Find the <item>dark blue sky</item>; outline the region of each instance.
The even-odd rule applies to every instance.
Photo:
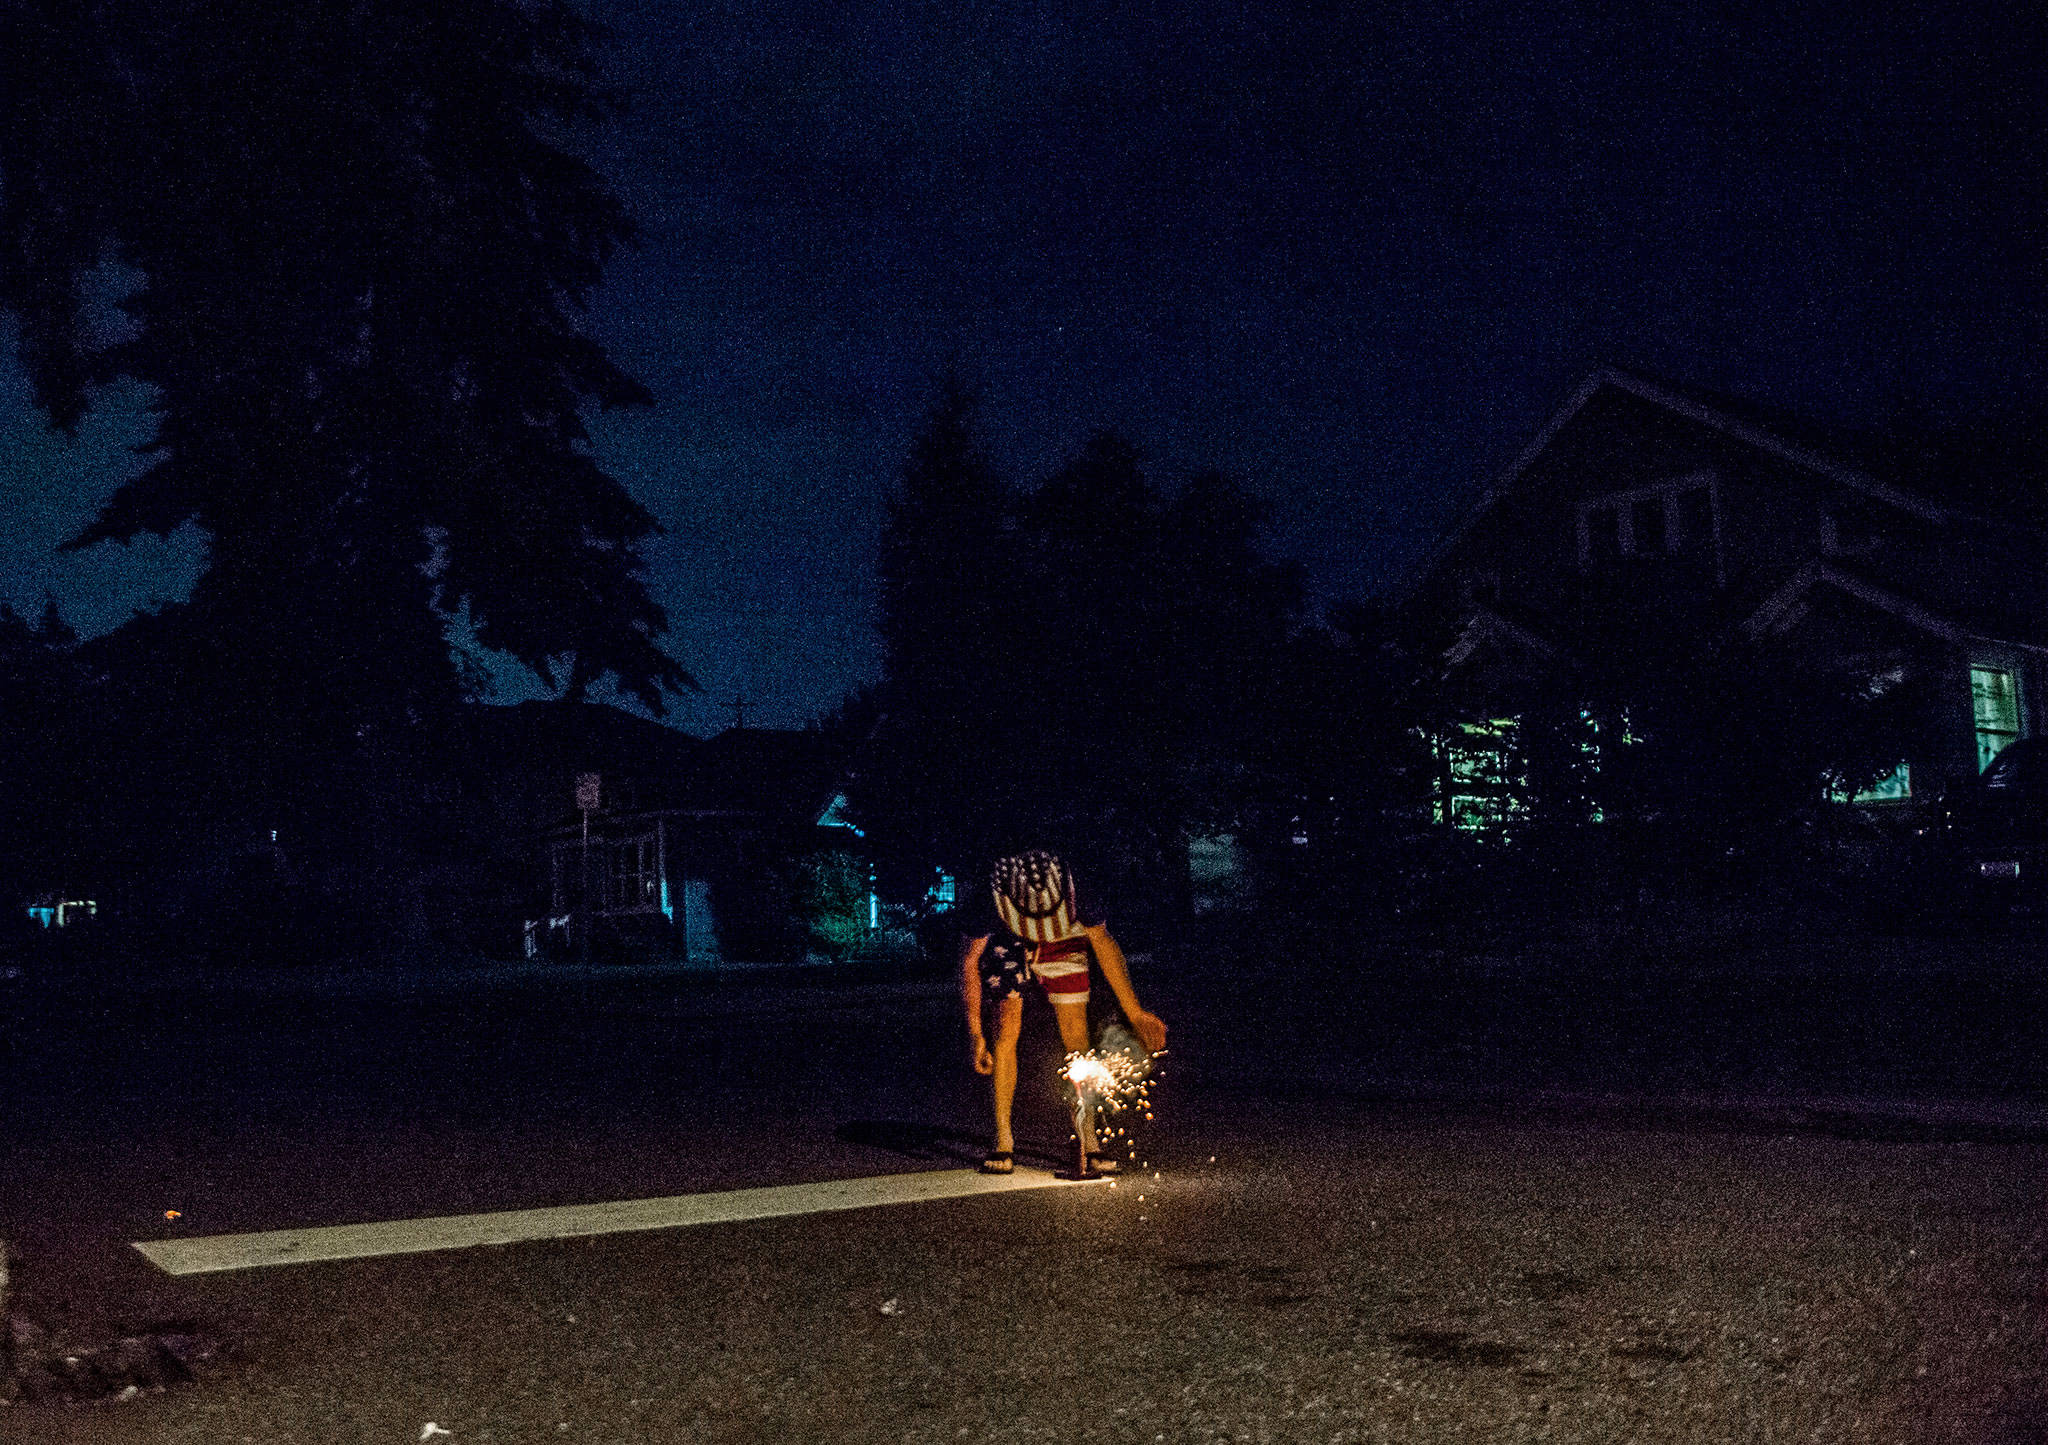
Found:
[[[1167,475],[1196,464],[1232,470],[1274,505],[1273,550],[1300,559],[1323,595],[1363,594],[1399,575],[1587,368],[1615,360],[1839,421],[2042,397],[2048,338],[2042,304],[2048,91],[2039,26],[2023,6],[1760,10],[1426,6],[1015,3],[680,4],[670,0],[592,0],[615,31],[613,73],[636,94],[635,114],[593,147],[640,219],[646,244],[618,263],[591,322],[660,405],[598,423],[600,453],[670,531],[648,549],[653,592],[671,610],[674,652],[707,686],[674,717],[699,732],[731,719],[717,704],[741,689],[758,701],[749,721],[798,724],[876,670],[870,566],[887,487],[947,358],[985,392],[991,445],[1014,477],[1038,480],[1097,425],[1124,430]],[[10,364],[0,371],[0,566],[19,606],[54,588],[83,631],[98,631],[186,583],[198,549],[173,543],[56,557],[49,550],[110,492],[141,425],[123,396],[72,445],[45,434]]]

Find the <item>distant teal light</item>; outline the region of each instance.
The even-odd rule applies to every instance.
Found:
[[[97,909],[96,901],[89,899],[65,899],[53,905],[27,905],[26,915],[46,929],[53,927],[62,928],[70,925],[79,917],[91,918],[96,917]]]
[[[848,829],[857,838],[865,837],[864,830],[854,824],[844,816],[844,810],[850,805],[847,797],[843,792],[835,795],[831,802],[817,820],[817,826]]]

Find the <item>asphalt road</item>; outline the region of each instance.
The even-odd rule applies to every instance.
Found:
[[[128,1240],[618,1199],[953,1166],[979,1156],[983,1086],[968,1072],[947,979],[831,984],[613,973],[380,979],[266,972],[242,981],[39,979],[10,997],[0,1230],[18,1246],[21,1312],[84,1346],[164,1321],[194,1321],[229,1346],[203,1382],[83,1405],[17,1405],[0,1412],[0,1440],[417,1441],[429,1421],[461,1440],[2037,1440],[2048,1438],[2043,1289],[2045,1141],[2037,978],[2010,954],[1758,958],[1717,981],[1681,965],[1572,976],[1542,954],[1328,958],[1249,991],[1236,969],[1140,972],[1140,988],[1176,1028],[1156,1118],[1139,1136],[1158,1175],[1099,1190],[958,1200],[851,1213],[170,1280],[125,1246]],[[1047,1081],[1025,1115],[1026,1145],[1056,1159],[1062,1130]],[[1047,1020],[1025,1078],[1051,1080]]]

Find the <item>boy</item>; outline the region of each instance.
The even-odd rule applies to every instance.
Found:
[[[1015,1168],[1011,1117],[1017,1077],[1017,1052],[1026,983],[1034,977],[1052,1005],[1064,1046],[1071,1054],[1091,1049],[1087,1017],[1091,958],[1097,963],[1136,1035],[1155,1054],[1165,1047],[1166,1025],[1138,1004],[1123,954],[1100,915],[1083,909],[1070,871],[1058,856],[1041,849],[999,858],[992,871],[988,903],[970,923],[962,957],[963,998],[977,1073],[992,1076],[995,1122],[994,1147],[980,1165],[984,1172],[1006,1174]],[[1118,1161],[1099,1150],[1092,1111],[1084,1111],[1078,1120],[1084,1173],[1115,1173]],[[992,1045],[983,1032],[983,997],[995,1002],[996,1034]]]

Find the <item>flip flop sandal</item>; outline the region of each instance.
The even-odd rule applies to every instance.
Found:
[[[979,1171],[986,1174],[1008,1175],[1014,1171],[1014,1155],[1012,1151],[992,1151],[980,1162]]]

